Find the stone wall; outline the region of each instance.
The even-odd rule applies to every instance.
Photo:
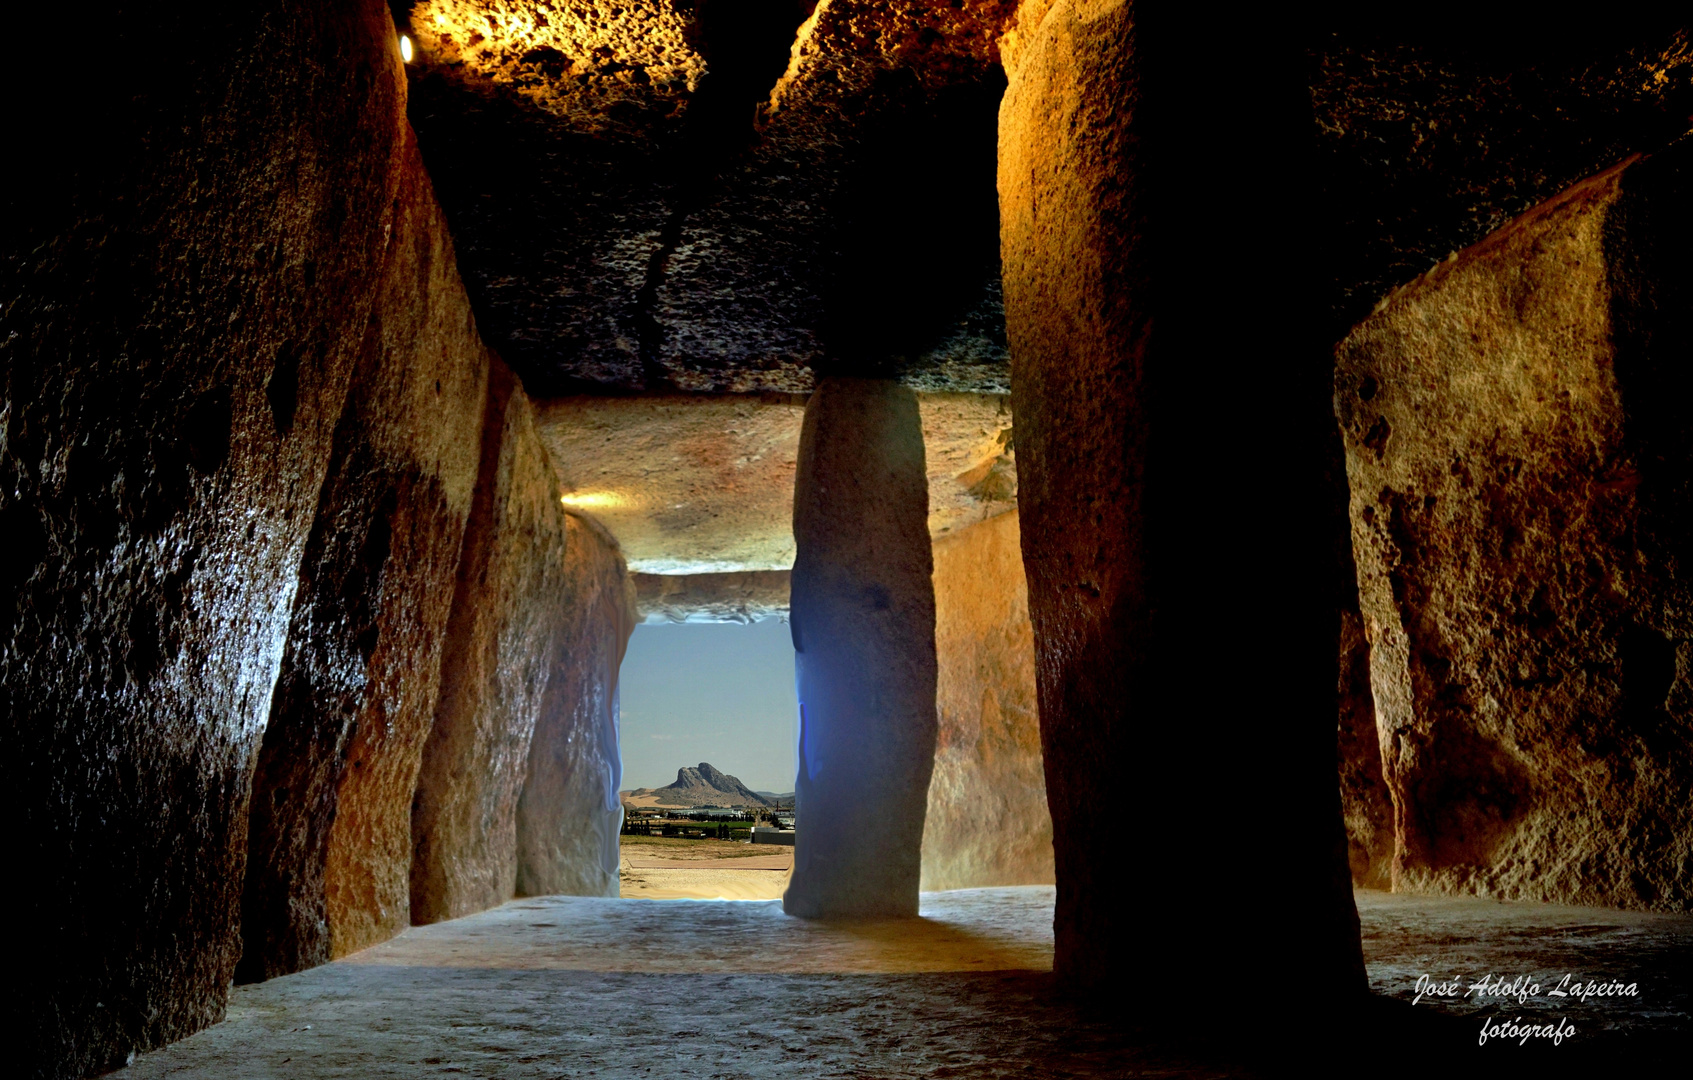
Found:
[[[373,314],[304,562],[290,639],[255,780],[241,976],[260,979],[347,954],[389,937],[407,924],[411,800],[423,744],[435,714],[442,635],[450,607],[464,523],[476,474],[488,362],[456,271],[451,240],[414,146],[410,146],[384,271],[383,291]]]
[[[452,243],[409,133],[379,296],[369,322],[301,568],[289,635],[254,780],[239,980],[257,980],[302,969],[381,940],[405,925],[410,805],[422,747],[435,711],[442,638],[450,608],[463,530],[476,477],[489,360],[454,265]]]
[[[502,903],[515,894],[517,878],[517,805],[528,768],[531,742],[567,617],[567,526],[553,474],[536,429],[534,409],[510,369],[496,359],[492,366],[483,425],[479,477],[468,520],[442,660],[439,704],[424,752],[412,813],[413,858],[410,887],[411,921],[417,925],[456,917]]]
[[[1693,768],[1693,613],[1687,574],[1693,552],[1693,428],[1687,412],[1693,293],[1684,255],[1690,245],[1693,148],[1685,141],[1654,158],[1632,160],[1576,186],[1392,295],[1340,346],[1334,396],[1346,441],[1357,571],[1386,780],[1396,814],[1393,888],[1680,911],[1689,907],[1693,838],[1685,803]]]
[[[921,889],[926,890],[1054,882],[1052,823],[1047,806],[1034,673],[1034,653],[1016,512],[1009,512],[952,533],[934,542],[935,640],[937,663],[937,739],[923,837]]]
[[[1383,776],[1382,755],[1377,732],[1376,710],[1370,683],[1370,653],[1360,612],[1349,609],[1342,614],[1337,685],[1338,706],[1337,756],[1343,818],[1348,842],[1348,860],[1353,883],[1360,887],[1382,889],[1391,887],[1391,866],[1395,848],[1392,801]]]
[[[383,4],[192,4],[102,17],[74,86],[28,53],[11,73],[28,83],[10,154],[26,205],[6,214],[0,275],[6,306],[0,317],[0,520],[8,549],[0,607],[1,789],[14,834],[9,920],[31,939],[9,969],[12,1066],[31,1076],[84,1077],[220,1019],[241,945],[238,924],[247,834],[248,783],[286,641],[297,576],[350,377],[378,297],[404,166],[403,82],[389,17]],[[28,12],[13,30],[36,42],[63,32],[61,12]]]
[[[622,810],[618,794],[621,780],[617,686],[620,664],[637,620],[634,586],[611,535],[591,520],[568,514],[563,604],[566,618],[554,651],[553,666],[531,744],[527,773],[517,809],[518,895],[619,895],[618,863]]]

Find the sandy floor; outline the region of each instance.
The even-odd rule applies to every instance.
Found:
[[[264,1077],[432,1080],[451,1076],[527,1080],[586,1077],[650,1080],[981,1077],[994,1078],[1404,1075],[1548,1074],[1629,1077],[1674,1074],[1624,1063],[1641,1046],[1678,1053],[1690,1032],[1684,973],[1693,969],[1693,918],[1359,893],[1365,948],[1375,989],[1408,1004],[1420,973],[1532,975],[1568,971],[1636,977],[1649,994],[1637,1000],[1594,999],[1577,1018],[1583,1039],[1537,1055],[1508,1044],[1475,1050],[1465,1005],[1401,1005],[1392,1024],[1352,1032],[1339,1065],[1311,1062],[1349,1033],[1314,999],[1310,1026],[1287,1034],[1278,1064],[1249,1064],[1219,1041],[1254,1000],[1249,990],[1223,985],[1214,1000],[1194,1003],[1224,1034],[1178,1044],[1160,1027],[1140,1027],[1130,1013],[1057,1000],[1050,983],[1052,887],[1021,887],[924,894],[921,919],[876,923],[820,923],[787,918],[776,901],[675,903],[563,897],[523,899],[465,919],[418,928],[343,961],[234,991],[227,1022],[139,1059],[122,1076],[241,1080]],[[1404,1021],[1434,1015],[1431,1009],[1459,1015],[1441,1030],[1458,1036],[1436,1046]]]
[[[620,874],[621,895],[625,898],[719,900],[778,900],[785,890],[791,869],[792,849],[771,845],[757,845],[652,837],[625,836],[621,845]]]
[[[1459,980],[1464,991],[1490,974],[1509,984],[1521,976],[1542,993],[1503,996],[1484,987],[1475,994],[1423,998],[1423,1005],[1468,1018],[1489,1015],[1522,1016],[1526,1024],[1564,1019],[1588,1034],[1609,1032],[1624,1036],[1680,1031],[1693,1043],[1693,917],[1543,904],[1519,904],[1477,899],[1412,897],[1371,890],[1355,891],[1372,990],[1408,1002],[1416,998],[1420,976],[1437,983]],[[1638,994],[1631,997],[1573,997],[1567,984],[1562,999],[1551,993],[1568,975],[1570,983],[1636,983]]]

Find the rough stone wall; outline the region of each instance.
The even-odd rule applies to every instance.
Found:
[[[1686,811],[1693,709],[1693,606],[1688,583],[1693,432],[1687,416],[1693,297],[1684,254],[1692,241],[1693,149],[1685,140],[1665,153],[1612,169],[1567,191],[1393,295],[1340,346],[1334,396],[1346,441],[1354,543],[1385,771],[1395,810],[1394,888],[1673,910],[1689,907],[1693,834]]]
[[[923,834],[921,889],[926,890],[1054,882],[1052,820],[1047,806],[1034,673],[1034,651],[1016,512],[1011,511],[936,540],[934,556],[937,739]]]
[[[920,390],[1007,390],[995,236],[993,117],[1003,85],[995,42],[1013,6],[1008,0],[971,0],[956,5],[900,0],[830,0],[817,4],[793,38],[787,67],[761,107],[757,137],[683,223],[657,289],[653,314],[664,353],[696,368],[676,375],[682,389],[809,388],[815,373],[903,376]]]
[[[517,873],[516,816],[534,734],[566,615],[566,516],[559,503],[556,482],[535,426],[534,410],[511,370],[495,357],[490,374],[477,484],[468,519],[442,657],[439,703],[423,755],[412,812],[411,922],[421,924],[452,918],[502,903],[515,894]]]
[[[1146,1007],[1169,1007],[1171,987],[1203,988],[1211,963],[1298,969],[1336,993],[1365,991],[1335,772],[1335,691],[1342,517],[1323,483],[1333,437],[1320,296],[1308,250],[1276,249],[1272,266],[1258,247],[1267,206],[1281,221],[1309,218],[1309,99],[1289,27],[1264,10],[1215,21],[1193,4],[1057,1],[1037,22],[1019,19],[1018,59],[1000,113],[999,183],[1006,314],[1015,407],[1018,492],[1057,880],[1055,973],[1064,984],[1143,996]],[[1103,859],[1125,816],[1140,823],[1132,866]],[[1223,907],[1229,884],[1251,888],[1264,904],[1249,919]],[[1160,971],[1157,991],[1123,985],[1123,970]],[[1227,139],[1214,125],[1230,115]]]
[[[634,584],[611,535],[589,519],[567,514],[565,585],[559,600],[567,611],[531,745],[527,774],[517,809],[518,895],[619,895],[618,860],[622,810],[618,794],[621,780],[617,684],[621,661],[637,620]]]
[[[560,5],[538,0],[424,0],[400,6],[419,44],[411,110],[461,247],[461,258],[489,339],[519,370],[534,393],[551,396],[588,383],[649,390],[809,392],[823,358],[904,371],[920,389],[1005,391],[1008,378],[994,243],[993,118],[1001,83],[995,42],[1014,0],[875,0],[606,0]],[[861,311],[881,314],[866,358]]]
[[[1391,867],[1395,846],[1392,802],[1384,779],[1374,700],[1370,684],[1370,653],[1360,612],[1348,609],[1342,613],[1337,684],[1338,709],[1337,754],[1342,810],[1348,845],[1348,860],[1354,885],[1382,890],[1391,886]]]
[[[8,71],[8,99],[27,103],[10,138],[9,170],[26,200],[4,223],[0,327],[0,532],[8,544],[0,629],[0,788],[13,832],[8,922],[29,940],[8,965],[8,1060],[26,1076],[82,1077],[221,1019],[238,954],[249,779],[285,642],[297,575],[351,371],[374,307],[403,169],[403,83],[388,14],[380,3],[190,4],[103,17],[72,87],[42,47]],[[63,33],[62,13],[29,10],[12,30],[37,43]]]
[[[480,429],[489,362],[456,270],[451,241],[414,144],[409,139],[380,292],[371,316],[300,572],[288,642],[254,779],[242,928],[245,948],[236,977],[247,982],[296,971],[383,940],[405,926],[411,849],[409,812],[422,749],[435,713],[441,649],[480,450]]]
[[[935,756],[935,613],[922,436],[916,395],[891,380],[825,378],[807,407],[796,482],[794,528],[798,555],[791,576],[791,625],[801,721],[794,868],[784,899],[786,912],[804,917],[916,916],[926,795]]]

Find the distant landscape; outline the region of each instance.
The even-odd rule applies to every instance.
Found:
[[[698,766],[679,768],[676,781],[661,788],[641,788],[620,792],[621,801],[633,808],[688,809],[703,807],[746,808],[750,809],[791,807],[795,794],[750,790],[737,777],[727,774],[702,761]]]

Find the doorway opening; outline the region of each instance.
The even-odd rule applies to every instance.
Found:
[[[798,709],[794,687],[794,656],[789,627],[785,619],[768,618],[749,623],[664,623],[639,625],[632,634],[619,676],[623,822],[619,864],[620,893],[625,897],[655,899],[778,899],[792,867]]]

